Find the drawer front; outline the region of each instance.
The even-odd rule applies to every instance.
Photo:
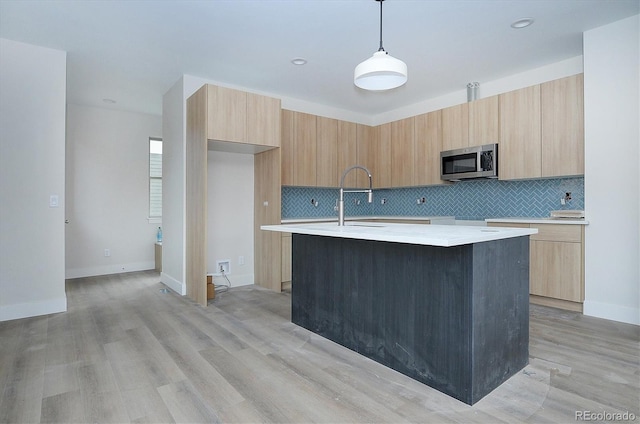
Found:
[[[520,223],[494,222],[490,222],[486,224],[488,225],[486,226],[495,227],[499,227],[518,228],[530,228],[530,224],[524,223]]]
[[[582,240],[582,226],[580,225],[543,224],[531,224],[531,228],[538,228],[538,233],[530,236],[530,240],[553,241],[573,242],[580,243]]]

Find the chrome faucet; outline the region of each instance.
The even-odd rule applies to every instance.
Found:
[[[338,223],[339,226],[344,226],[344,193],[368,193],[368,203],[373,203],[372,176],[368,169],[359,165],[355,165],[345,170],[341,178],[340,183],[338,211],[339,218]],[[356,169],[360,169],[364,170],[367,174],[369,179],[369,189],[347,190],[344,189],[344,181],[346,176],[350,171]]]

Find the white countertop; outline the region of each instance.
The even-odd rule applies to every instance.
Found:
[[[507,218],[497,218],[485,219],[486,222],[497,223],[512,223],[535,224],[559,224],[582,225],[587,225],[590,223],[584,219],[566,218],[553,218],[549,217],[541,218],[519,217],[509,217]]]
[[[365,222],[352,221],[341,227],[334,222],[328,223],[269,225],[261,226],[261,230],[301,234],[368,240],[448,247],[536,234],[539,230],[526,228],[508,228],[473,226],[451,225],[433,225]]]

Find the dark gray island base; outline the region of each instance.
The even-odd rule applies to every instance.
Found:
[[[524,236],[449,247],[444,247],[300,234],[293,234],[292,263],[292,322],[471,405],[478,401],[528,364],[529,319],[529,236]]]

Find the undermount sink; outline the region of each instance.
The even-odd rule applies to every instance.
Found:
[[[367,227],[381,228],[386,226],[384,225],[378,224],[356,223],[346,223],[345,226]]]

